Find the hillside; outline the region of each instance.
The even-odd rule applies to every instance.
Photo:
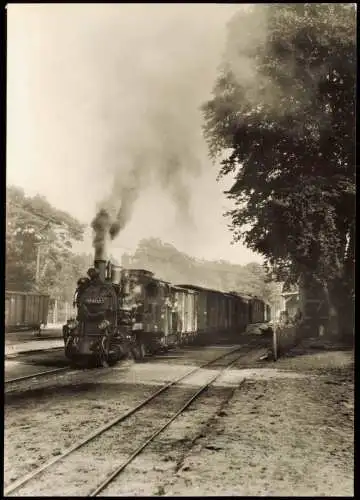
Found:
[[[272,297],[273,285],[265,282],[265,271],[262,266],[256,263],[250,263],[243,266],[224,261],[209,261],[197,259],[179,251],[172,245],[155,238],[141,240],[136,251],[133,255],[127,254],[123,255],[121,264],[125,267],[136,268],[142,268],[152,271],[157,277],[176,284],[187,283],[224,291],[235,291],[241,293],[256,295],[270,302]]]

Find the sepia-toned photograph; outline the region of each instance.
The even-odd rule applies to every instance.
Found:
[[[354,394],[356,161],[355,157],[357,4],[347,3],[198,3],[11,3],[6,5],[6,115],[4,406],[4,497],[267,496],[354,496]]]

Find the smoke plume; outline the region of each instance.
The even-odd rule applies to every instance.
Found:
[[[99,111],[105,132],[105,139],[102,151],[101,166],[105,175],[113,177],[112,191],[98,206],[98,212],[92,224],[94,231],[94,244],[97,254],[108,231],[109,237],[113,240],[129,222],[135,205],[143,189],[153,184],[160,186],[170,195],[177,212],[177,224],[192,224],[190,191],[192,180],[199,175],[207,157],[206,147],[202,135],[200,106],[210,93],[225,40],[226,23],[233,11],[219,8],[199,9],[198,5],[161,5],[161,11],[157,5],[142,6],[133,19],[137,24],[132,31],[127,48],[112,46],[114,30],[122,30],[122,25],[109,26],[106,33],[99,33],[94,52],[111,53],[112,67],[108,66],[104,57],[103,68],[97,68],[97,74],[104,75]],[[128,58],[132,58],[130,67]]]
[[[112,225],[110,213],[105,209],[100,209],[91,224],[94,231],[94,236],[93,243],[95,250],[95,260],[104,260],[108,257],[109,253],[108,242],[109,244],[110,233]]]
[[[330,4],[291,4],[278,6],[274,4],[258,4],[249,6],[235,14],[228,24],[226,48],[222,65],[231,72],[242,91],[242,100],[254,108],[266,108],[267,115],[277,119],[287,116],[290,123],[298,122],[299,127],[314,131],[315,137],[320,124],[330,126],[332,122],[324,105],[318,99],[320,82],[328,78],[334,70],[331,45],[343,47],[348,43],[352,44],[351,38],[352,28],[355,41],[355,11],[347,4],[354,17],[344,15],[347,8],[344,4],[337,4],[332,7]],[[323,35],[320,28],[321,24],[324,30]],[[296,135],[299,131],[294,127]]]

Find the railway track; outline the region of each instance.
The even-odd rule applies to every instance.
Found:
[[[69,369],[69,367],[59,367],[61,368],[57,368],[40,372],[34,373],[36,374],[31,374],[23,376],[5,380],[5,385],[23,381],[28,380],[35,378],[46,376],[46,375],[61,372],[70,370]]]
[[[24,351],[9,353],[5,355],[5,360],[10,360],[20,358],[26,358],[26,357],[35,355],[40,354],[40,355],[46,353],[46,354],[64,350],[64,346],[58,346],[60,347],[55,347],[39,349],[35,349]]]
[[[21,495],[23,490],[28,489],[30,494],[31,488],[26,488],[32,483],[38,487],[44,481],[39,482],[40,477],[51,485],[61,476],[64,482],[64,472],[57,473],[52,469],[64,464],[59,463],[67,458],[66,462],[71,461],[69,469],[74,474],[80,462],[76,458],[76,453],[85,453],[84,448],[87,444],[89,448],[83,458],[85,463],[93,465],[99,457],[94,457],[94,462],[91,461],[91,447],[96,440],[100,440],[95,449],[95,454],[99,455],[104,448],[101,444],[101,440],[106,443],[106,439],[111,443],[124,443],[128,445],[126,438],[122,440],[119,431],[115,427],[120,424],[126,425],[131,417],[139,417],[140,410],[146,410],[152,402],[161,400],[160,395],[164,395],[170,388],[174,389],[191,376],[203,369],[221,363],[217,367],[218,371],[214,374],[194,392],[189,386],[180,386],[187,397],[190,390],[192,392],[191,396],[186,398],[180,408],[170,411],[171,415],[165,417],[165,421],[160,425],[151,434],[147,433],[146,437],[140,442],[114,470],[105,472],[101,481],[86,496],[96,496],[109,486],[143,450],[177,418],[211,385],[228,369],[242,357],[246,356],[254,347],[254,345],[245,345],[231,350],[201,365],[191,369],[181,376],[163,386],[139,404],[125,413],[117,417],[90,434],[67,449],[62,453],[28,474],[15,481],[4,489],[4,496],[15,493]],[[145,415],[145,425],[139,428],[139,433],[153,420]],[[118,458],[124,448],[120,448],[119,453],[115,452],[114,461]],[[94,477],[102,476],[101,471],[94,470]],[[173,395],[171,401],[178,401],[178,397]],[[110,436],[113,431],[117,432],[115,436]],[[71,477],[67,477],[68,481],[72,481]],[[164,400],[160,406],[164,407]],[[49,490],[46,494],[53,494]],[[43,485],[43,490],[48,489]]]
[[[7,394],[13,392],[17,390],[21,387],[23,382],[28,382],[32,381],[37,382],[43,380],[47,377],[59,374],[66,373],[71,371],[71,367],[67,366],[44,371],[33,373],[35,374],[30,374],[23,376],[5,380],[5,393]]]

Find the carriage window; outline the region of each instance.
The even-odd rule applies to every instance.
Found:
[[[158,320],[161,316],[162,310],[160,305],[158,303],[155,307],[155,313]]]
[[[158,292],[157,285],[154,283],[149,283],[146,287],[146,293],[148,296],[149,297],[153,297],[153,298],[157,296]]]

